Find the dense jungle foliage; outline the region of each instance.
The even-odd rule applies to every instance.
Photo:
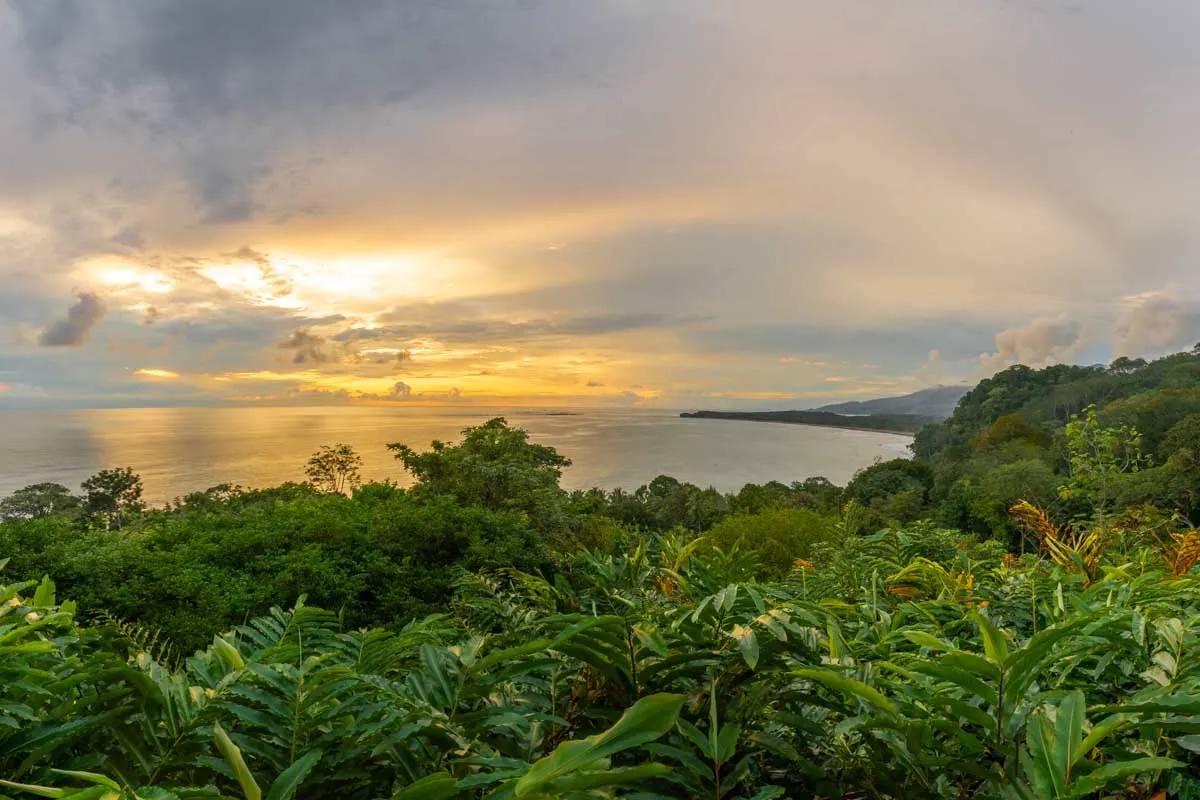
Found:
[[[1200,532],[1200,351],[1149,362],[1120,360],[1109,367],[1012,368],[980,383],[947,422],[921,430],[913,459],[876,463],[842,488],[821,479],[755,485],[729,495],[662,477],[636,491],[562,492],[558,481],[567,459],[496,419],[425,451],[388,445],[414,476],[413,488],[358,482],[357,457],[347,448],[327,447],[308,464],[308,481],[260,491],[221,486],[148,510],[132,470],[108,470],[87,481],[81,498],[55,484],[32,485],[0,503],[0,695],[0,797],[164,798],[651,798],[1200,797]]]

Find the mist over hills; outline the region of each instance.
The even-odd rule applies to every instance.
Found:
[[[812,410],[850,416],[867,415],[899,415],[914,416],[937,420],[947,419],[952,415],[959,401],[972,388],[964,385],[940,386],[915,392],[907,395],[888,397],[859,401],[852,401],[822,406]]]

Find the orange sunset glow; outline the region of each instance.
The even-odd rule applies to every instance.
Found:
[[[1189,268],[1200,209],[1193,197],[1191,127],[1200,105],[1182,101],[1200,66],[1185,38],[1193,10],[1165,3],[1152,28],[1127,23],[1134,12],[1116,1],[1042,12],[1035,3],[930,3],[921,7],[767,2],[754,14],[725,3],[611,3],[603,1],[462,19],[447,9],[412,21],[387,4],[314,10],[284,34],[267,11],[192,11],[176,20],[84,3],[72,31],[49,38],[23,3],[0,13],[0,37],[24,45],[0,51],[8,91],[0,101],[0,144],[19,154],[0,181],[0,371],[7,404],[396,404],[799,407],[975,380],[1017,362],[1035,365],[1160,354],[1200,339],[1200,270]],[[175,23],[248,31],[246,43],[211,33],[211,46],[174,53]],[[376,31],[394,37],[394,52],[362,46]],[[1125,61],[1101,44],[1117,36]],[[321,52],[320,70],[299,54]]]

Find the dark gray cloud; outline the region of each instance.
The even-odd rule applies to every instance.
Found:
[[[90,292],[79,292],[77,302],[69,308],[65,317],[52,323],[39,334],[38,343],[45,347],[77,347],[85,342],[91,329],[103,318],[106,312],[106,305],[98,295]]]
[[[311,333],[307,330],[297,328],[285,340],[276,345],[280,349],[295,351],[291,361],[295,364],[312,364],[323,363],[329,360],[329,356],[325,349],[326,340],[322,337]]]
[[[118,230],[111,238],[113,242],[135,250],[141,249],[146,244],[142,234],[135,226],[127,225]]]

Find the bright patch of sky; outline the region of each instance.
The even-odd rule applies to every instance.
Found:
[[[1173,0],[833,2],[682,0],[500,3],[285,0],[249,4],[146,0],[42,0],[0,8],[0,405],[135,405],[210,402],[634,404],[670,407],[800,407],[976,379],[1018,361],[1032,365],[1162,354],[1200,342],[1200,47],[1200,6]]]

